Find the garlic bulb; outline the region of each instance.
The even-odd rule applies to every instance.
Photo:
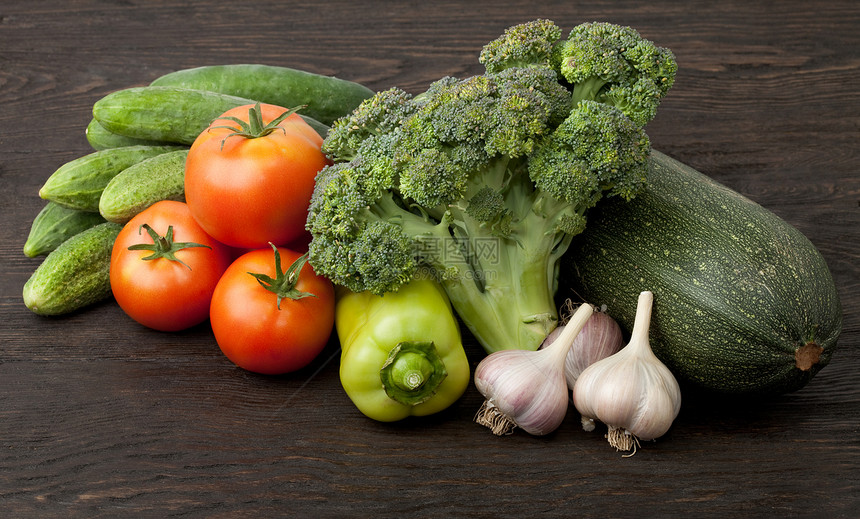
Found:
[[[581,331],[574,339],[567,354],[564,367],[565,378],[569,388],[573,389],[576,380],[584,369],[595,362],[618,352],[624,345],[624,340],[621,328],[615,320],[604,311],[595,311]],[[560,325],[545,340],[541,347],[545,347],[556,339],[564,329],[565,325]]]
[[[621,451],[635,450],[640,440],[653,440],[666,433],[679,413],[681,401],[680,388],[673,374],[652,352],[648,338],[653,297],[649,290],[639,294],[637,310],[630,342],[616,354],[594,363],[583,371],[576,382],[573,392],[574,405],[581,414],[584,430],[594,429],[594,419],[602,422],[608,426],[607,439],[612,446]]]
[[[524,350],[501,350],[490,354],[481,361],[476,368],[474,377],[476,388],[487,399],[475,417],[475,421],[490,428],[496,435],[510,434],[517,426],[532,435],[545,435],[555,430],[563,421],[569,404],[568,390],[563,371],[564,361],[573,339],[581,330],[593,312],[591,305],[582,305],[573,316],[557,340],[545,348],[534,351]]]

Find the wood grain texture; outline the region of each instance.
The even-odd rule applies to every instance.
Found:
[[[853,1],[717,2],[508,2],[285,2],[6,0],[0,6],[0,383],[0,508],[6,517],[391,517],[401,515],[471,517],[687,517],[856,517],[860,506],[860,204],[860,95],[860,10]],[[112,300],[61,318],[39,318],[23,307],[20,289],[39,261],[20,252],[31,222],[42,206],[37,189],[58,166],[90,151],[83,134],[93,102],[112,90],[143,84],[168,71],[207,64],[251,62],[284,65],[355,80],[377,90],[396,85],[416,93],[441,76],[477,74],[479,48],[511,25],[548,16],[566,29],[584,21],[603,20],[629,25],[677,54],[680,69],[676,85],[647,129],[654,146],[761,203],[804,232],[822,252],[836,279],[845,313],[844,330],[832,362],[804,390],[765,402],[735,402],[687,394],[679,417],[668,435],[624,459],[598,433],[583,433],[573,410],[557,432],[541,439],[518,433],[500,439],[470,421],[482,400],[473,386],[456,405],[439,415],[392,424],[375,423],[359,415],[340,387],[337,374],[338,350],[334,340],[311,367],[287,377],[261,377],[236,369],[220,354],[206,325],[178,334],[156,333],[130,322]],[[471,340],[466,346],[473,369],[482,354]]]

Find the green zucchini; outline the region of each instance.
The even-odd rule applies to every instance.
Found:
[[[125,147],[102,150],[94,152],[66,163],[56,170],[46,181],[39,192],[41,198],[71,208],[85,211],[98,212],[101,193],[111,179],[125,169],[143,160],[171,151],[184,148],[178,146],[125,146]]]
[[[112,133],[99,124],[95,119],[92,119],[86,129],[86,137],[88,142],[95,151],[121,147],[139,145],[159,146],[173,144],[162,141],[153,141],[123,136]]]
[[[590,212],[587,230],[576,238],[562,259],[560,284],[595,305],[607,305],[608,311],[629,333],[632,328],[638,294],[647,289],[654,293],[651,327],[651,344],[655,353],[685,385],[712,393],[751,396],[769,396],[798,390],[831,360],[842,326],[842,311],[833,278],[821,254],[803,234],[768,210],[676,160],[653,151],[647,189],[630,202],[607,200]]]
[[[93,107],[93,117],[109,132],[131,138],[191,145],[200,133],[206,129],[212,121],[228,110],[236,107],[255,103],[255,100],[214,92],[176,87],[160,86],[134,87],[113,92],[98,100]],[[301,117],[324,137],[328,130],[327,126],[306,116]]]
[[[33,273],[23,287],[23,299],[26,306],[35,313],[41,315],[59,315],[69,313],[108,298],[111,294],[109,273],[110,259],[113,244],[123,226],[107,221],[75,235],[64,242],[48,255]]]
[[[188,153],[186,149],[166,153],[147,159],[124,170],[114,177],[105,188],[99,202],[99,211],[104,219],[118,223],[126,223],[138,213],[155,203],[162,200],[184,201],[184,181],[185,163]]]
[[[29,257],[35,257],[48,254],[65,241],[78,233],[104,222],[104,218],[98,213],[73,209],[49,201],[33,220],[29,234],[23,247],[24,254]]]
[[[355,109],[363,100],[373,96],[374,92],[361,84],[333,77],[285,67],[256,64],[231,64],[227,65],[206,66],[181,70],[166,74],[153,81],[151,86],[172,86],[217,92],[255,100],[288,108],[304,105],[303,113],[327,125]]]

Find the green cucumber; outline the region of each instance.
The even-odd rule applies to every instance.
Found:
[[[172,86],[223,93],[289,108],[306,105],[300,112],[329,126],[334,120],[350,113],[364,100],[374,95],[374,91],[358,83],[337,78],[284,67],[255,64],[232,64],[228,65],[205,66],[176,71],[160,77],[152,82],[151,86]]]
[[[75,235],[64,242],[48,255],[33,273],[23,287],[23,299],[26,306],[35,313],[41,315],[56,315],[67,314],[108,298],[111,294],[109,271],[110,261],[113,244],[123,226],[107,221]]]
[[[151,205],[162,200],[184,201],[184,183],[185,161],[189,151],[185,149],[166,153],[147,159],[124,170],[113,178],[104,189],[99,204],[99,211],[104,219],[117,223],[125,223],[137,214]]]
[[[197,137],[213,121],[226,111],[236,107],[256,103],[255,100],[214,92],[167,86],[132,87],[113,92],[97,101],[93,107],[93,116],[108,132],[128,137],[153,141],[163,141],[187,145],[191,145]],[[327,133],[328,127],[304,115],[303,119],[324,137]]]
[[[647,189],[630,202],[607,200],[590,212],[586,231],[575,239],[562,261],[560,285],[595,305],[607,305],[608,312],[629,332],[633,325],[638,293],[649,289],[654,295],[650,339],[655,354],[668,366],[683,384],[713,393],[752,396],[767,396],[799,390],[830,361],[842,327],[842,311],[833,278],[821,254],[803,234],[768,210],[676,160],[654,150]]]
[[[71,208],[85,211],[98,212],[101,193],[111,179],[125,169],[143,160],[171,151],[184,148],[177,146],[126,146],[124,147],[97,151],[66,163],[56,170],[46,181],[39,192],[40,198]]]
[[[88,142],[95,151],[121,147],[139,145],[157,146],[164,145],[169,145],[173,143],[162,141],[153,141],[123,136],[112,133],[106,129],[93,118],[86,128],[86,137]]]
[[[24,254],[29,257],[35,257],[48,254],[65,241],[75,235],[98,224],[106,222],[104,218],[98,213],[73,209],[49,201],[33,220],[29,234],[23,248]]]

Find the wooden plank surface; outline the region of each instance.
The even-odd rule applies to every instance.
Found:
[[[0,371],[0,508],[6,517],[363,517],[367,516],[540,517],[857,517],[860,509],[860,321],[860,176],[857,169],[860,138],[860,10],[853,1],[719,2],[411,2],[19,1],[0,3]],[[112,300],[60,319],[36,317],[23,306],[20,289],[39,261],[20,252],[31,221],[42,206],[37,189],[58,166],[90,151],[83,134],[94,102],[112,90],[143,84],[168,71],[206,64],[252,62],[290,66],[358,81],[378,90],[395,85],[416,93],[444,75],[463,76],[482,71],[476,57],[482,45],[511,25],[539,17],[551,18],[566,29],[585,21],[602,20],[629,25],[676,53],[680,68],[676,84],[648,129],[653,145],[768,207],[807,235],[825,256],[839,288],[845,315],[844,330],[832,362],[802,391],[766,402],[755,403],[688,397],[670,434],[624,459],[598,435],[581,432],[574,410],[555,434],[538,439],[521,433],[498,439],[470,420],[483,400],[472,386],[455,406],[434,417],[391,424],[374,423],[358,413],[338,385],[338,346],[334,340],[307,370],[284,377],[261,377],[236,369],[221,355],[206,325],[178,334],[156,333],[131,323]],[[481,350],[471,342],[466,346],[473,368],[481,358]]]

